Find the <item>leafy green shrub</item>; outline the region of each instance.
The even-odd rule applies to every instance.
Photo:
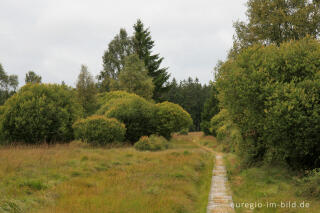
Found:
[[[48,142],[65,141],[69,141],[73,139],[73,132],[72,125],[83,113],[81,106],[76,102],[74,90],[66,86],[53,84],[28,84],[23,87],[14,95],[6,101],[1,118],[1,125],[5,140],[12,141],[30,143]]]
[[[225,121],[229,120],[228,113],[226,109],[222,109],[219,113],[211,118],[210,123],[210,130],[212,135],[217,136],[217,131],[220,129],[219,135],[221,136],[217,139],[219,140],[223,140],[223,131],[222,126],[224,126]]]
[[[178,132],[179,135],[188,135],[189,131],[189,129],[187,128],[185,128]]]
[[[239,147],[243,141],[242,138],[241,134],[239,130],[236,126],[231,120],[230,116],[227,110],[226,109],[222,109],[219,113],[212,117],[212,118],[210,122],[210,130],[212,134],[212,135],[216,136],[217,140],[225,145],[225,151],[239,151]]]
[[[113,99],[122,99],[126,98],[137,97],[137,95],[132,93],[129,93],[125,91],[113,91],[111,92],[107,92],[99,93],[97,97],[97,101],[100,108],[100,113],[96,113],[99,114],[104,114],[106,110],[101,110],[101,107],[106,104],[107,104]]]
[[[2,127],[2,123],[1,121],[0,123],[0,145],[1,145],[6,143],[5,138]],[[2,118],[4,111],[5,107],[3,105],[1,106],[0,107],[0,122],[2,119]]]
[[[20,187],[27,187],[31,189],[32,190],[39,191],[45,189],[46,189],[49,187],[40,180],[26,180],[28,181],[24,181],[24,182],[19,184]]]
[[[320,169],[315,169],[311,171],[309,175],[301,179],[297,179],[297,185],[299,186],[297,192],[296,192],[298,196],[309,197],[320,198]]]
[[[316,40],[306,38],[298,41],[292,41],[284,43],[279,46],[274,45],[264,46],[256,45],[244,50],[234,58],[229,60],[220,66],[216,83],[219,93],[218,97],[220,105],[227,110],[234,125],[239,129],[244,141],[243,150],[250,150],[252,162],[264,160],[268,157],[268,162],[281,160],[296,168],[315,168],[320,167],[320,149],[319,145],[320,131],[320,74],[319,70],[320,64],[320,42]]]
[[[103,115],[107,117],[112,117],[117,119],[125,124],[127,129],[126,138],[132,142],[136,142],[142,136],[148,136],[152,134],[156,134],[161,135],[169,139],[172,133],[187,129],[192,125],[192,120],[190,115],[181,107],[179,105],[168,102],[164,102],[159,104],[155,104],[137,95],[121,91],[115,91],[107,93],[101,94],[99,96],[100,105],[104,101],[100,108],[96,114]]]
[[[168,149],[169,145],[167,140],[163,137],[155,135],[151,135],[150,137],[146,136],[142,136],[138,142],[134,144],[135,149],[142,151],[156,151]]]
[[[155,114],[156,130],[157,134],[161,135],[168,139],[170,138],[172,133],[181,131],[181,130],[185,129],[189,129],[189,128],[192,124],[192,119],[189,113],[186,112],[182,107],[177,104],[172,103],[168,102],[165,102],[157,104],[156,103]]]
[[[111,105],[105,113],[105,116],[111,118],[115,118],[120,121],[124,123],[127,129],[126,133],[126,137],[129,141],[134,142],[138,141],[141,136],[147,135],[147,136],[152,134],[155,132],[154,111],[154,105],[143,98],[136,95],[131,97],[115,99],[115,101],[111,101]]]
[[[76,139],[79,139],[88,143],[95,144],[104,145],[108,143],[115,142],[120,142],[124,140],[126,130],[125,125],[114,119],[95,115],[97,116],[92,116],[85,119],[81,119],[74,123],[73,127]]]
[[[141,97],[135,94],[122,91],[113,91],[111,92],[100,93],[98,96],[98,103],[100,107],[99,108],[96,113],[96,114],[101,115],[103,115],[120,100],[122,99],[139,98]]]

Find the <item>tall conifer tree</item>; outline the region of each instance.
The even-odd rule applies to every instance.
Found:
[[[161,101],[163,93],[167,91],[168,87],[167,88],[166,83],[170,76],[167,72],[167,68],[159,68],[164,58],[159,56],[159,54],[152,54],[152,49],[154,46],[154,42],[151,37],[151,34],[148,27],[145,29],[144,25],[140,19],[138,19],[136,24],[134,25],[133,46],[135,52],[141,60],[143,60],[148,71],[148,75],[153,78],[153,82],[155,86],[153,97],[156,101]]]

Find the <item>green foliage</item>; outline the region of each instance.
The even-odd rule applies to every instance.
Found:
[[[320,45],[318,41],[308,38],[297,41],[293,41],[281,44],[280,47],[272,45],[266,47],[257,45],[242,51],[235,59],[230,59],[221,66],[217,75],[217,87],[219,91],[219,100],[221,104],[229,113],[232,123],[238,127],[244,140],[243,149],[250,153],[250,162],[267,158],[269,162],[284,161],[293,167],[313,168],[320,166],[320,149],[317,144],[320,136],[320,127],[319,123],[320,117],[320,76],[318,68],[320,64]]]
[[[168,149],[169,145],[168,141],[163,137],[155,135],[151,135],[150,137],[146,136],[142,136],[138,142],[136,144],[135,142],[134,148],[141,151],[158,151]]]
[[[185,128],[183,129],[177,133],[180,135],[188,135],[189,131],[189,128]]]
[[[7,74],[0,63],[0,105],[3,105],[8,98],[12,96],[15,92],[17,87],[18,87],[19,82],[18,81],[18,76],[16,75],[7,75]]]
[[[118,79],[118,76],[121,70],[123,69],[124,65],[124,61],[125,57],[134,53],[133,51],[133,47],[131,38],[127,35],[127,33],[125,29],[120,29],[120,30],[119,34],[115,36],[113,40],[109,43],[108,48],[105,52],[102,58],[103,58],[103,69],[100,73],[98,77],[99,81],[98,85],[101,91],[109,91],[110,89],[110,85],[112,81]]]
[[[32,71],[28,71],[30,72],[26,73],[25,81],[26,85],[28,83],[41,83],[41,81],[42,77],[38,75],[34,72]]]
[[[204,84],[202,86],[197,77],[195,80],[190,77],[186,80],[180,81],[179,85],[174,78],[169,84],[169,91],[164,95],[164,99],[171,102],[178,104],[184,108],[191,116],[193,120],[193,126],[191,127],[191,131],[200,131],[201,115],[203,111],[205,102],[210,96],[210,92],[211,88]]]
[[[166,91],[170,88],[165,85],[171,75],[167,73],[167,68],[159,68],[164,58],[159,56],[159,54],[152,54],[152,49],[154,46],[154,42],[151,37],[150,33],[149,28],[145,29],[144,25],[139,18],[134,26],[134,33],[132,41],[133,43],[134,52],[138,55],[141,60],[143,60],[148,71],[148,75],[153,78],[153,83],[155,87],[153,93],[153,97],[156,101],[160,101],[162,98],[162,96]]]
[[[210,130],[212,135],[216,136],[217,140],[221,143],[223,143],[227,146],[225,146],[226,151],[243,151],[239,149],[243,142],[241,133],[240,132],[236,125],[232,122],[231,118],[227,110],[226,109],[222,109],[219,113],[212,117],[211,121],[210,122]]]
[[[77,102],[73,90],[65,86],[52,84],[28,84],[23,87],[5,103],[2,116],[1,123],[2,128],[5,139],[11,142],[18,142],[33,143],[46,142],[69,141],[73,139],[73,134],[72,125],[82,114],[81,106]]]
[[[97,108],[96,97],[97,91],[95,83],[93,78],[85,65],[81,65],[81,70],[79,75],[78,78],[76,86],[77,94],[78,99],[84,110],[85,114],[86,115],[90,115],[94,113],[94,112]]]
[[[299,196],[319,198],[318,199],[320,198],[320,170],[318,169],[314,169],[305,177],[304,177],[301,179],[296,179],[296,183],[298,186],[296,193]],[[303,187],[298,187],[301,186]]]
[[[153,95],[154,85],[152,81],[152,78],[148,76],[148,72],[146,69],[143,61],[139,59],[139,57],[135,54],[125,57],[125,63],[123,68],[118,76],[119,80],[117,87],[114,89],[118,90],[117,89],[126,91],[130,93],[134,93],[138,95],[147,99],[151,99]],[[110,89],[113,90],[113,88]]]
[[[138,140],[142,136],[147,136],[153,134],[158,134],[170,139],[171,133],[178,132],[183,129],[188,129],[192,124],[192,120],[190,116],[183,108],[176,104],[166,102],[155,104],[146,100],[138,95],[121,91],[112,91],[114,92],[104,93],[98,95],[98,100],[100,107],[96,114],[103,115],[115,118],[124,123],[127,129],[126,137],[129,141],[134,142]]]
[[[96,114],[100,115],[104,115],[111,107],[115,105],[119,98],[120,99],[126,99],[135,98],[139,98],[139,96],[135,94],[126,92],[127,91],[112,91],[110,92],[99,93],[98,95],[97,98],[98,105],[101,107],[97,110]]]
[[[107,118],[103,116],[95,116],[97,115],[86,118],[79,120],[73,124],[74,133],[76,138],[88,143],[96,145],[104,145],[113,142],[122,142],[124,139],[126,130],[125,125],[121,123],[115,119],[111,118]]]
[[[47,185],[42,182],[43,181],[37,180],[28,180],[26,181],[25,181],[18,186],[22,187],[26,187],[32,190],[37,191],[43,190],[48,188]]]
[[[168,102],[164,102],[162,103],[156,104],[155,111],[156,130],[157,134],[161,135],[168,139],[170,138],[172,133],[181,131],[181,130],[185,129],[189,129],[189,128],[192,124],[192,119],[188,112],[187,112],[180,106],[176,104]]]
[[[105,116],[112,118],[115,118],[120,121],[124,123],[127,129],[126,135],[126,139],[132,142],[138,141],[140,137],[146,135],[151,135],[155,131],[153,115],[154,115],[154,105],[143,98],[136,95],[134,96],[125,98],[113,99],[109,102],[108,102],[102,107],[105,112]],[[102,112],[102,109],[99,109],[99,112]]]
[[[6,108],[2,105],[1,107],[0,105],[0,145],[3,144],[5,144],[5,138],[2,127],[2,123],[1,121],[3,118],[2,117],[4,113],[5,109]]]
[[[236,35],[234,41],[234,46],[229,56],[234,56],[241,50],[256,43],[263,44],[275,44],[279,46],[282,43],[286,41],[302,39],[308,35],[318,39],[320,27],[319,23],[320,19],[319,7],[320,3],[319,1],[298,0],[267,0],[263,1],[259,0],[248,0],[247,4],[248,8],[247,13],[248,23],[238,21],[234,25],[236,31]]]
[[[125,91],[112,91],[110,92],[106,92],[100,93],[97,95],[97,99],[98,103],[100,106],[109,101],[112,99],[121,98],[135,97],[138,95],[130,93],[129,93]]]
[[[211,134],[210,129],[210,122],[211,118],[219,112],[219,108],[218,104],[219,104],[217,96],[218,93],[217,90],[214,85],[212,81],[211,84],[211,88],[210,95],[209,99],[208,97],[204,104],[203,111],[201,114],[201,121],[200,126],[205,135],[207,135]]]
[[[120,73],[121,73],[125,66],[125,57],[135,54],[144,62],[148,76],[152,78],[152,85],[148,79],[144,86],[148,88],[154,84],[154,88],[152,92],[152,96],[155,100],[159,101],[164,93],[169,89],[166,84],[170,76],[167,72],[167,68],[159,68],[164,58],[160,58],[158,54],[152,54],[152,49],[154,46],[148,27],[146,30],[140,19],[134,26],[134,34],[131,38],[127,33],[125,29],[120,29],[120,33],[114,37],[114,39],[109,43],[108,47],[103,56],[103,68],[98,77],[99,81],[98,86],[101,91],[110,91],[110,89],[116,90],[121,89],[118,81]],[[130,70],[131,74],[127,73],[127,78],[131,75],[134,70]],[[128,85],[125,81],[125,76],[122,81],[127,87]]]

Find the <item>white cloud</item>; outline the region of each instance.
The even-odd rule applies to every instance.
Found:
[[[101,57],[109,42],[123,26],[131,33],[133,25],[137,18],[141,18],[147,27],[149,26],[156,44],[155,51],[165,58],[163,65],[170,67],[169,72],[180,81],[190,76],[199,78],[201,82],[207,83],[212,77],[212,70],[219,59],[224,59],[232,43],[232,36],[234,32],[232,28],[232,23],[239,19],[243,20],[245,13],[245,0],[231,0],[227,1],[217,0],[202,0],[194,1],[168,0],[158,1],[142,0],[128,1],[122,0],[118,1],[88,0],[31,0],[27,1],[15,0],[1,0],[0,5],[2,11],[0,15],[0,61],[8,73],[19,75],[20,83],[23,84],[25,73],[29,70],[33,70],[42,76],[44,82],[55,82],[59,83],[63,80],[70,85],[74,85],[82,63],[87,64],[94,75],[98,74],[102,67]]]

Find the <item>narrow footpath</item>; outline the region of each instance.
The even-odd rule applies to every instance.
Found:
[[[207,213],[233,213],[235,212],[233,208],[232,207],[233,205],[232,196],[230,195],[230,191],[227,185],[226,171],[223,160],[223,155],[220,153],[215,153],[216,156],[215,167],[213,170],[213,173],[211,187],[207,209]]]
[[[207,213],[235,213],[235,211],[233,207],[234,206],[232,198],[229,187],[228,186],[228,181],[226,175],[226,170],[223,159],[223,154],[218,152],[216,152],[209,148],[198,143],[196,143],[196,140],[193,140],[194,144],[198,145],[198,146],[207,151],[212,152],[215,156],[215,162],[212,174],[212,179],[207,208]]]

